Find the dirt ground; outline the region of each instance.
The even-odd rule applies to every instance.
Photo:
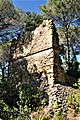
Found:
[[[79,113],[75,113],[71,111],[73,110],[70,108],[68,109],[67,118],[64,120],[80,120],[80,111]]]

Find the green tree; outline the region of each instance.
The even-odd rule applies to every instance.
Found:
[[[10,41],[8,37],[14,33],[13,30],[17,28],[18,27],[17,18],[17,12],[11,0],[0,0],[0,71],[2,72],[0,72],[2,79],[3,82],[5,80],[5,76],[7,77],[6,73],[8,73],[8,67],[9,59],[10,45]],[[16,14],[16,18],[15,16]]]
[[[70,61],[74,61],[77,60],[77,55],[79,55],[80,53],[80,34],[79,36],[80,30],[80,26],[70,26],[69,28],[68,35],[70,46],[69,45],[70,53]],[[58,32],[60,41],[58,42],[60,42],[61,50],[62,55],[67,62],[67,57],[66,53],[67,49],[67,44],[66,43],[65,36],[64,31],[65,33],[64,29],[60,28],[58,28]],[[64,50],[63,48],[64,46]]]
[[[42,15],[38,14],[38,16],[36,13],[32,12],[33,13],[29,12],[26,12],[26,30],[31,31],[35,29],[37,27],[42,23],[43,19]]]
[[[0,45],[0,67],[2,79],[3,82],[5,79],[5,77],[9,77],[7,76],[8,74],[8,66],[9,62],[10,48],[10,43],[11,45],[10,41],[6,41],[8,42],[2,42]]]
[[[0,22],[5,22],[6,17],[7,18],[9,18],[13,17],[13,16],[15,12],[15,10],[14,5],[13,5],[11,0],[0,0]]]
[[[0,3],[0,36],[2,39],[0,40],[8,39],[7,36],[7,35],[11,34],[10,35],[13,36],[12,34],[14,33],[18,33],[16,32],[19,31],[19,29],[24,28],[24,20],[23,19],[24,15],[17,9],[15,7],[12,2],[12,0],[1,0]],[[15,32],[13,31],[14,29],[15,31]]]
[[[80,1],[78,0],[77,1],[75,0],[71,1],[73,0],[55,0],[57,1],[53,0],[47,0],[47,3],[46,4],[39,7],[40,11],[42,12],[44,17],[47,18],[51,19],[52,18],[55,24],[56,24],[64,30],[65,38],[67,42],[67,52],[68,56],[67,54],[68,58],[67,56],[68,66],[70,62],[70,46],[69,33],[69,29],[71,25],[75,25],[76,23],[76,25],[80,23]]]

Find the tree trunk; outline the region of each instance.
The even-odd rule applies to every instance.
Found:
[[[68,31],[69,27],[66,27],[66,34],[67,46],[68,58],[67,56],[68,68],[70,71],[70,47],[69,38]]]
[[[73,60],[74,60],[78,59],[76,57],[75,51],[72,45],[71,49],[72,47],[73,56]]]
[[[4,73],[5,67],[3,67],[2,70],[2,80],[3,82],[5,77]]]

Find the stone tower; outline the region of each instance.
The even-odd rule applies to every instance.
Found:
[[[64,72],[62,67],[61,66],[61,62],[59,56],[60,49],[59,48],[59,42],[58,35],[56,31],[55,24],[54,26],[53,21],[49,20],[44,20],[42,24],[34,30],[35,31],[29,32],[29,31],[25,33],[21,36],[22,37],[17,39],[19,40],[14,40],[12,41],[11,50],[11,59],[10,63],[9,70],[10,77],[13,77],[16,81],[17,83],[17,79],[19,81],[24,80],[28,81],[32,78],[38,78],[40,79],[45,77],[47,80],[47,84],[49,84],[49,86],[53,86],[54,83],[59,83],[63,84],[65,83]]]

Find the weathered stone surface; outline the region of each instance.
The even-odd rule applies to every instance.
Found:
[[[11,61],[10,63],[11,67],[9,67],[13,70],[10,70],[10,74],[13,71],[18,71],[16,74],[20,76],[20,72],[26,74],[21,74],[22,79],[24,79],[28,80],[28,74],[31,73],[31,74],[36,72],[38,73],[42,73],[40,77],[45,76],[49,85],[52,86],[53,86],[54,82],[56,83],[60,82],[58,83],[64,84],[65,82],[64,72],[61,66],[59,58],[59,42],[58,35],[56,31],[56,29],[52,21],[50,20],[44,20],[42,24],[32,32],[27,32],[20,38],[16,41],[14,41],[12,42],[11,51]],[[22,65],[22,63],[24,64],[24,58],[26,63],[25,65]],[[17,66],[18,63],[18,67],[16,69],[15,65]],[[26,66],[26,71],[25,68],[25,67],[22,66]],[[16,80],[16,75],[15,78]],[[18,61],[16,62],[14,61]],[[19,64],[18,62],[19,61]],[[19,68],[19,71],[18,70]]]

